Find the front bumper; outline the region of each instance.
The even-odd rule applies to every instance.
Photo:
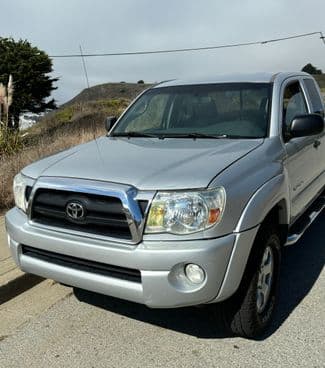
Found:
[[[200,304],[225,299],[218,291],[225,290],[230,295],[236,284],[233,280],[242,278],[236,270],[229,270],[229,260],[233,263],[234,249],[250,248],[250,243],[256,231],[251,229],[249,237],[247,232],[240,234],[231,234],[217,239],[166,241],[144,241],[135,246],[111,242],[100,239],[83,237],[42,228],[30,224],[22,211],[15,208],[6,213],[6,226],[11,253],[16,263],[23,271],[52,279],[65,284],[140,303],[155,308],[169,308]],[[141,271],[141,282],[135,282],[127,280],[79,270],[31,257],[22,252],[23,245],[55,253],[106,264],[134,269]],[[199,265],[204,269],[206,277],[204,282],[200,285],[190,284],[183,272],[184,266],[189,263],[194,263]],[[232,285],[224,285],[229,278]]]

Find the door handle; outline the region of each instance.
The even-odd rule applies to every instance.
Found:
[[[313,144],[314,149],[315,148],[318,148],[320,146],[321,142],[319,140],[315,140]]]

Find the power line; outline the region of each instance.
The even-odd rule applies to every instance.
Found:
[[[119,56],[144,55],[155,54],[161,54],[174,53],[187,52],[208,50],[212,50],[226,48],[231,48],[248,46],[257,45],[262,45],[289,40],[316,35],[320,35],[320,39],[325,43],[325,39],[321,31],[316,31],[318,32],[313,32],[301,34],[294,35],[278,38],[261,41],[256,41],[240,43],[228,44],[212,46],[189,48],[172,49],[160,50],[143,51],[125,52],[101,53],[81,54],[52,55],[51,58],[76,58],[83,57],[81,58],[90,57],[96,57]]]

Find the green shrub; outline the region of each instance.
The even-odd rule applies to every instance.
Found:
[[[62,109],[60,109],[58,110],[55,115],[55,119],[57,123],[66,123],[70,121],[72,119],[74,112],[72,107],[66,107]]]

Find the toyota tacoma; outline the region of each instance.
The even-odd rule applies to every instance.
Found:
[[[10,250],[16,263],[23,271],[53,279],[64,284],[143,304],[153,308],[171,308],[215,303],[205,310],[215,309],[232,334],[253,338],[264,332],[272,320],[276,304],[282,247],[296,242],[324,207],[325,158],[324,106],[318,85],[308,73],[287,73],[221,76],[202,81],[167,81],[150,88],[137,97],[121,116],[106,118],[107,135],[38,161],[24,168],[14,179],[15,207],[6,214],[6,226]]]

